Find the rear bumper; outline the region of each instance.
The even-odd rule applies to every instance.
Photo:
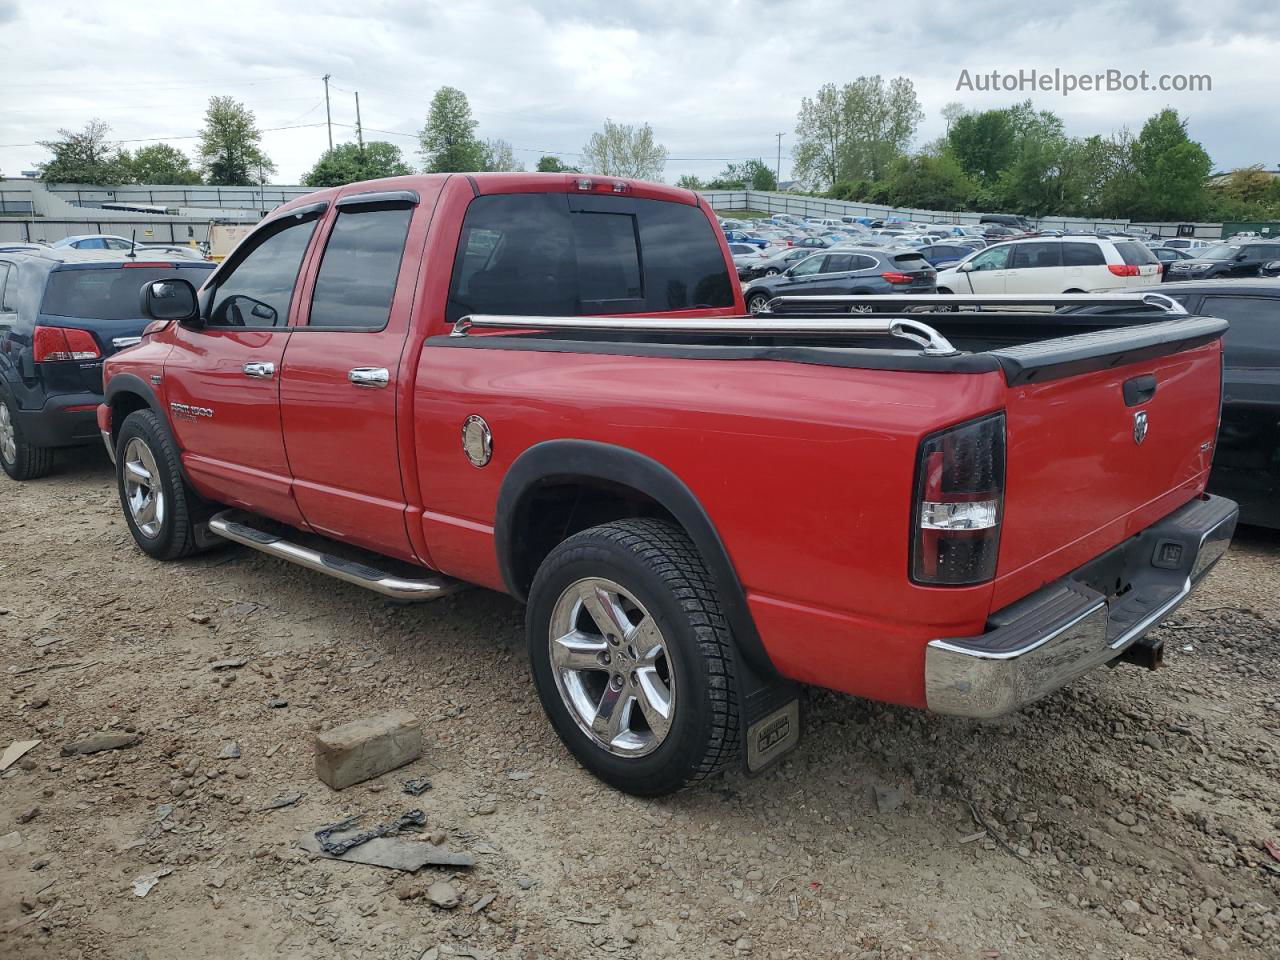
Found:
[[[1235,502],[1211,496],[1190,503],[1082,568],[991,616],[991,629],[978,637],[935,639],[926,648],[925,675],[927,707],[934,712],[981,718],[1001,716],[1045,696],[1088,671],[1115,659],[1178,607],[1228,549],[1239,513]],[[1117,582],[1128,589],[1115,596]]]
[[[41,447],[66,447],[96,442],[99,436],[96,415],[96,409],[103,399],[100,394],[85,393],[81,394],[61,394],[49,397],[40,410],[16,410],[15,414],[24,437],[28,442]]]

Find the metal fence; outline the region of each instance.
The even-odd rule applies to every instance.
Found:
[[[222,187],[167,185],[121,185],[106,187],[70,184],[46,184],[45,189],[53,196],[82,207],[100,207],[104,204],[126,205],[132,204],[149,206],[264,210],[268,211],[288,201],[312,192],[315,188],[303,186]]]
[[[852,216],[879,219],[894,217],[915,222],[977,224],[983,214],[978,212],[918,210],[791,194],[745,190],[741,191],[703,191],[703,195],[716,211],[755,210],[772,214],[785,213],[806,217],[830,217]],[[1094,220],[1064,217],[1044,217],[1037,222],[1043,229],[1082,230],[1121,230],[1130,226],[1146,228],[1158,236],[1176,236],[1181,225],[1177,223],[1149,223],[1124,220]],[[1222,223],[1194,223],[1194,236],[1209,239],[1216,239],[1222,236]]]
[[[193,240],[200,242],[206,240],[212,220],[187,218],[179,219],[67,219],[37,217],[29,219],[0,219],[0,243],[33,242],[52,243],[65,237],[86,234],[108,234],[135,239],[140,243],[174,243],[187,244]],[[256,224],[258,217],[242,218],[218,218],[218,222]]]

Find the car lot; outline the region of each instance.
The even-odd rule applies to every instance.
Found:
[[[991,957],[1275,957],[1280,950],[1280,866],[1262,845],[1280,832],[1280,603],[1273,588],[1280,536],[1246,528],[1207,583],[1162,631],[1170,652],[1164,671],[1099,670],[1031,709],[990,724],[949,719],[818,692],[808,700],[807,738],[783,767],[755,780],[735,774],[661,801],[639,801],[606,788],[572,762],[539,712],[528,676],[519,606],[481,589],[423,607],[403,607],[235,547],[164,567],[140,558],[125,530],[105,457],[93,449],[39,481],[1,488],[0,647],[8,695],[0,704],[4,738],[43,741],[2,777],[0,928],[5,957],[291,956],[470,957]],[[374,868],[312,859],[295,846],[300,834],[353,813],[380,823],[414,807],[478,864],[454,879],[462,906],[442,911],[416,896],[424,882]],[[409,767],[337,795],[313,779],[309,740],[313,729],[393,707],[410,708],[426,722],[427,754]],[[84,757],[60,757],[63,743],[112,726],[138,732],[136,747]],[[435,788],[415,800],[399,793],[403,779],[427,775]],[[168,868],[145,898],[134,896],[132,880]],[[296,804],[269,812],[261,808],[290,791],[305,794]],[[217,672],[210,662],[244,657],[244,666]],[[228,742],[241,756],[217,759]]]

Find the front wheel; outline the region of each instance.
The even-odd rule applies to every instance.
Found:
[[[767,295],[760,293],[753,293],[747,299],[747,306],[750,313],[757,314],[767,312],[769,299]]]
[[[561,740],[590,772],[620,790],[645,797],[667,794],[718,771],[738,756],[739,734],[732,641],[709,574],[692,542],[681,529],[660,520],[635,519],[612,522],[577,533],[556,547],[540,566],[529,594],[527,638],[533,677],[541,702]]]
[[[50,448],[37,446],[27,441],[9,400],[0,398],[0,466],[10,478],[20,481],[35,479],[46,476],[52,469],[55,452]]]
[[[193,511],[198,509],[198,497],[188,489],[180,471],[178,451],[156,414],[149,410],[139,410],[129,415],[122,424],[116,442],[116,470],[119,496],[126,522],[138,547],[153,558],[163,560],[177,559],[195,552],[198,545],[193,523]]]

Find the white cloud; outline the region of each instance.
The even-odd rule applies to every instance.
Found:
[[[1212,74],[1212,93],[1034,95],[1036,106],[1057,111],[1075,136],[1141,126],[1146,117],[1167,104],[1179,109],[1220,168],[1258,162],[1275,165],[1280,120],[1267,106],[1264,78],[1274,76],[1280,10],[1224,0],[1207,16],[1203,3],[1058,3],[1043,9],[985,0],[956,5],[910,1],[867,7],[831,0],[660,0],[627,4],[566,0],[527,3],[370,2],[359,8],[326,0],[269,4],[224,0],[198,19],[131,4],[86,5],[65,0],[0,0],[0,168],[13,176],[46,156],[31,143],[100,116],[121,140],[196,134],[208,96],[227,94],[247,102],[265,129],[324,121],[322,74],[330,73],[335,142],[354,138],[354,90],[359,90],[367,135],[390,139],[416,160],[413,138],[374,133],[375,129],[413,134],[421,125],[433,90],[447,83],[467,92],[483,136],[507,138],[530,166],[541,151],[577,152],[606,116],[622,122],[650,122],[674,159],[668,167],[669,180],[684,172],[713,175],[727,158],[775,157],[775,132],[784,131],[784,176],[800,99],[828,81],[842,83],[862,74],[908,75],[927,113],[917,140],[922,143],[942,133],[940,108],[953,99],[976,108],[1006,105],[1022,94],[956,94],[960,69],[1121,70]],[[264,142],[283,180],[296,181],[328,143],[323,125],[266,132]],[[190,152],[194,140],[171,140]]]

